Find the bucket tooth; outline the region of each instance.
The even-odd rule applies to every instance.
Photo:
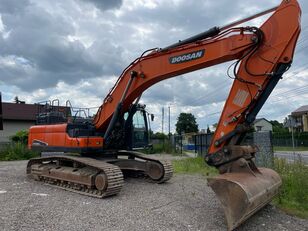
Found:
[[[213,178],[209,178],[208,181],[209,186],[213,189],[220,201],[223,207],[227,223],[228,230],[232,230],[237,227],[243,222],[260,209],[272,200],[272,199],[277,193],[282,182],[280,176],[273,170],[266,168],[258,168],[258,171],[253,173],[249,171],[245,172],[237,172],[225,173]]]

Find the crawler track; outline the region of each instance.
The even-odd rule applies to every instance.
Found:
[[[158,161],[163,165],[164,169],[164,174],[163,178],[158,181],[155,182],[157,183],[162,183],[167,181],[172,178],[173,174],[173,168],[172,164],[168,161]]]
[[[145,176],[147,179],[149,181],[153,183],[163,183],[167,181],[172,178],[173,174],[173,167],[171,162],[166,160],[159,160],[151,158],[147,155],[144,155],[143,153],[131,151],[122,150],[118,152],[121,155],[125,154],[135,159],[140,159],[144,161],[148,161],[157,163],[161,165],[163,170],[163,176],[159,179],[155,180],[145,174]]]
[[[76,192],[84,195],[101,198],[114,195],[119,193],[123,185],[123,175],[119,167],[105,162],[89,158],[65,156],[56,156],[52,157],[45,157],[32,159],[28,162],[27,169],[27,173],[37,180],[41,181],[66,190]],[[96,187],[96,178],[103,175],[105,180],[101,183],[99,188]],[[80,176],[87,180],[83,182],[75,178],[72,174],[76,174],[78,171],[82,173],[76,177]],[[59,180],[55,176],[54,171],[60,172],[63,176]],[[72,168],[72,173],[69,172]]]
[[[168,181],[173,175],[173,168],[171,162],[167,161],[163,161],[151,158],[138,152],[126,151],[118,151],[115,156],[126,156],[127,159],[116,158],[106,159],[97,159],[85,157],[69,156],[51,156],[31,159],[28,163],[27,168],[27,174],[38,180],[62,189],[93,197],[102,198],[118,194],[120,192],[123,185],[123,175],[122,170],[132,170],[137,173],[139,173],[146,178],[146,180],[152,183],[162,183]]]

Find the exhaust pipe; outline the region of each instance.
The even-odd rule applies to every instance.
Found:
[[[270,202],[277,193],[282,183],[280,176],[273,170],[266,168],[257,168],[252,161],[248,163],[243,157],[232,164],[234,171],[222,174],[216,177],[208,179],[208,184],[213,190],[219,199],[223,207],[227,224],[228,230],[233,230],[264,206]]]

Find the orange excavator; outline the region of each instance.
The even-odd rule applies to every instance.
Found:
[[[134,150],[147,144],[147,118],[145,106],[139,104],[139,99],[144,91],[159,81],[235,59],[232,77],[234,81],[226,102],[210,147],[205,159],[208,164],[217,168],[220,174],[216,177],[207,180],[223,205],[229,230],[232,230],[269,202],[278,191],[282,179],[271,169],[257,167],[253,161],[258,147],[241,145],[245,135],[249,130],[258,113],[282,76],[289,68],[292,62],[294,51],[300,32],[301,10],[297,0],[284,0],[278,6],[222,27],[216,27],[162,49],[157,48],[146,51],[126,68],[106,97],[93,119],[85,121],[64,118],[56,119],[60,114],[46,113],[39,117],[38,124],[30,128],[28,146],[32,149],[42,151],[42,157],[29,160],[26,173],[37,179],[64,189],[100,198],[116,194],[120,191],[123,183],[123,174],[130,173],[142,174],[157,183],[165,182],[172,177],[172,166],[169,162],[153,159]],[[241,27],[237,25],[269,13],[273,13],[261,27]]]

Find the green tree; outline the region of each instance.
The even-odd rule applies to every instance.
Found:
[[[190,113],[180,113],[180,114],[177,120],[176,126],[176,130],[178,134],[185,133],[194,132],[198,132],[198,125],[196,121],[196,119],[194,115]]]
[[[151,137],[153,139],[159,139],[164,140],[162,139],[166,139],[169,137],[165,134],[160,132],[156,132],[154,135],[153,131]]]
[[[15,96],[14,101],[17,105],[19,103],[19,99],[18,96]]]
[[[218,125],[218,123],[215,123],[212,125],[214,129],[215,131]]]
[[[211,131],[208,125],[207,127],[207,132],[205,133],[210,134],[211,132]]]
[[[283,125],[283,123],[281,123],[276,120],[271,120],[270,122],[273,126],[273,132],[278,133],[288,133],[288,128],[285,128]]]

